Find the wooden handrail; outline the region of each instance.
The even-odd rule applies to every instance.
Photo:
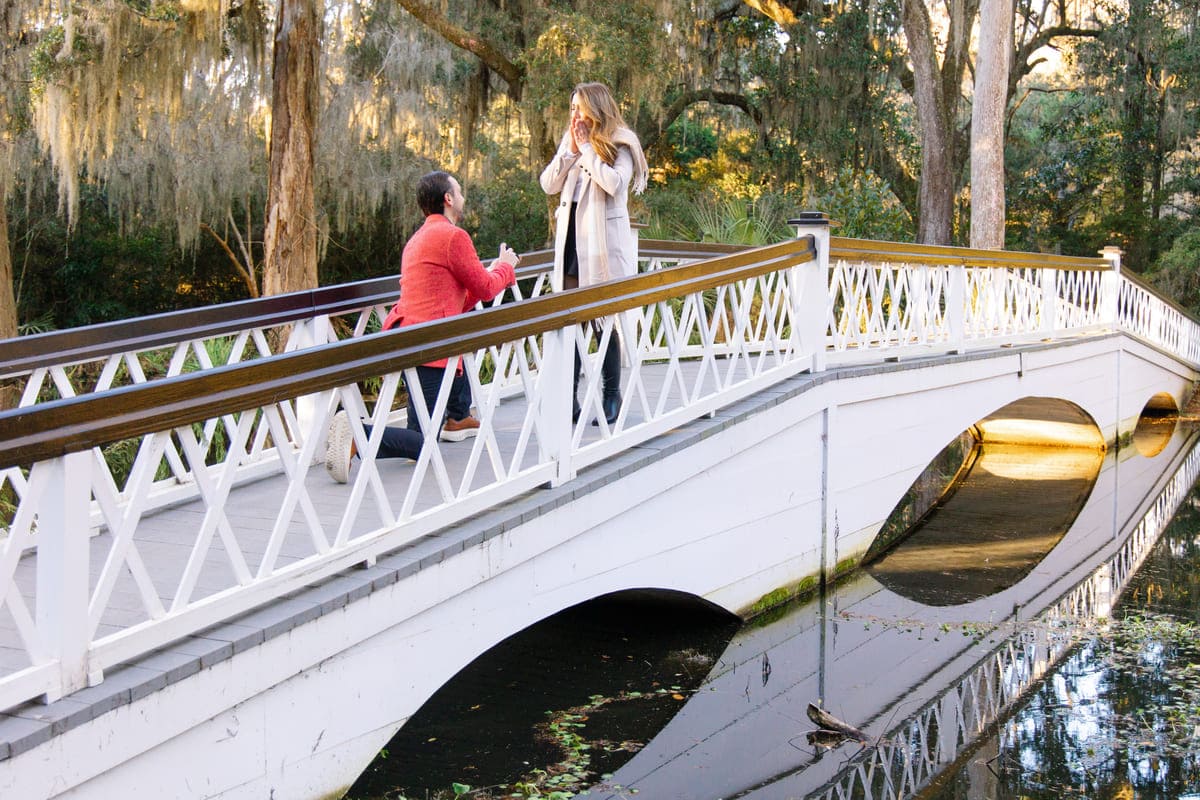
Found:
[[[182,341],[210,338],[256,328],[282,325],[320,315],[338,315],[371,305],[387,305],[395,301],[398,277],[393,275],[334,286],[88,326],[0,340],[0,378],[23,374],[35,368],[93,361],[116,354],[170,346]],[[967,264],[986,267],[1052,267],[1060,269],[1109,269],[1105,259],[982,250],[832,237],[832,258],[936,264]],[[705,258],[744,251],[749,246],[643,239],[639,241],[639,256],[646,258]],[[518,279],[532,278],[551,270],[553,262],[553,250],[540,250],[522,254]]]
[[[810,261],[816,257],[811,236],[766,247],[733,253],[719,257],[458,316],[261,359],[0,413],[0,468],[23,465],[120,441],[343,386],[357,381],[579,323],[673,297],[750,278]]]
[[[25,373],[35,368],[97,360],[116,354],[170,346],[182,341],[209,338],[256,328],[282,325],[320,315],[338,315],[371,305],[390,305],[397,297],[398,276],[393,275],[339,285],[99,324],[14,338],[0,341],[0,377],[9,377]],[[553,262],[553,250],[541,250],[522,255],[517,274],[519,281],[549,271]]]
[[[879,241],[837,237],[831,237],[831,262],[837,259],[898,262],[912,264],[930,264],[995,268],[1052,268],[1062,270],[1111,270],[1111,263],[1100,257],[1081,257],[1046,254]]]

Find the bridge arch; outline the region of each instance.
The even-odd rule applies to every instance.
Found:
[[[864,557],[868,572],[894,593],[924,605],[943,606],[960,605],[995,595],[1021,582],[1057,546],[1082,511],[1095,486],[1106,451],[1105,438],[1095,420],[1077,404],[1060,398],[1031,396],[1009,402],[967,427],[933,458],[893,510]]]
[[[740,619],[694,595],[671,591],[634,589],[605,594],[551,615],[493,645],[452,676],[418,707],[386,744],[387,758],[374,761],[352,789],[353,796],[377,796],[403,788],[407,796],[442,790],[456,782],[478,785],[485,774],[512,782],[528,778],[530,753],[546,751],[549,763],[572,756],[545,726],[580,714],[603,726],[606,716],[636,713],[655,726],[666,725],[721,657],[740,625]],[[620,766],[633,752],[598,754],[608,772]]]
[[[1179,408],[1173,397],[1168,392],[1159,392],[1150,397],[1143,408],[1132,434],[1132,442],[1137,452],[1144,457],[1151,458],[1162,452],[1170,441],[1179,418]]]
[[[1016,444],[1031,446],[1078,447],[1104,450],[1106,446],[1104,435],[1094,417],[1079,405],[1069,400],[1044,396],[1027,396],[1008,403],[979,420],[973,426],[981,443]]]

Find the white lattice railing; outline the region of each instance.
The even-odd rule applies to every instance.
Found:
[[[807,240],[758,249],[645,241],[642,276],[570,293],[548,293],[548,258],[533,255],[515,302],[429,325],[368,336],[390,302],[394,281],[294,302],[283,314],[271,299],[246,305],[235,322],[210,310],[173,328],[161,317],[78,342],[72,333],[46,366],[15,343],[0,343],[1,374],[26,376],[26,407],[0,413],[0,494],[11,504],[0,512],[0,709],[43,694],[53,698],[100,678],[103,670],[543,485],[568,481],[581,469],[794,375],[829,362],[995,346],[1065,331],[1077,333],[1119,324],[1163,348],[1194,347],[1193,323],[1144,290],[1117,296],[1117,273],[1100,262],[834,239],[818,219],[812,229],[818,258],[810,260]],[[482,426],[478,438],[447,448],[430,433],[448,401],[449,369],[435,408],[417,407],[426,444],[415,464],[376,460],[378,440],[365,432],[404,421],[396,411],[401,376],[440,356],[463,365]],[[339,408],[349,411],[362,466],[332,508],[312,484],[329,481],[319,466],[329,423]],[[622,411],[612,425],[600,418],[600,355],[615,334],[625,362]],[[154,558],[162,543],[149,534],[185,502],[191,510],[169,523],[189,555],[164,573]],[[279,482],[270,502],[246,509],[237,488],[265,477]],[[575,352],[583,356],[578,395],[585,413],[572,425],[570,401]],[[170,354],[169,367],[156,378],[143,365],[148,353]],[[217,341],[231,343],[221,359],[210,355]],[[98,577],[89,581],[89,558],[101,565]],[[76,374],[102,377],[80,384]]]
[[[359,337],[267,358],[36,405],[0,414],[0,440],[6,443],[3,481],[15,503],[0,548],[0,616],[6,617],[5,665],[19,652],[24,663],[0,674],[0,709],[40,695],[55,697],[100,679],[104,670],[541,486],[570,480],[577,470],[813,366],[798,343],[802,269],[814,256],[807,238],[566,294],[553,295],[375,336]],[[402,375],[415,381],[415,365],[449,356],[440,396],[431,410],[415,398],[425,443],[416,462],[374,459],[384,427],[392,421]],[[320,465],[326,431],[339,408],[349,411],[361,461],[333,507],[327,500],[331,483]],[[471,441],[446,445],[435,435],[459,361],[471,385],[480,431]],[[622,413],[611,425],[600,416],[600,350],[618,330],[626,366]],[[571,422],[572,364],[577,350],[584,364],[578,392],[586,413]],[[272,474],[275,484],[248,504],[235,492],[241,484]],[[116,471],[112,454],[99,449],[121,440],[129,443],[129,469]],[[183,557],[161,558],[169,539],[182,546]],[[169,504],[191,503],[178,513],[162,507]]]
[[[1062,660],[1094,620],[1107,618],[1116,601],[1200,476],[1200,448],[1193,447],[1115,554],[1037,618],[1006,639],[968,674],[887,734],[878,745],[867,749],[815,796],[833,800],[855,797],[901,800],[918,796],[931,780],[981,738]]]
[[[1114,326],[1115,286],[1113,264],[1106,260],[904,245],[848,239],[833,239],[829,273],[828,342],[831,363],[861,360],[857,354],[892,348],[919,348],[927,350],[956,350],[1053,336]]]

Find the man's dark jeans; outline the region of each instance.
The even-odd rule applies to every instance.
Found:
[[[424,440],[414,403],[412,387],[408,387],[407,424],[404,428],[389,426],[385,429],[376,458],[401,458],[418,459]],[[469,416],[471,401],[470,385],[464,374],[458,374],[453,380],[447,402],[446,415],[451,419],[459,420]],[[417,366],[416,370],[427,411],[432,413],[445,371],[443,367]],[[437,419],[436,428],[432,435],[436,436],[440,433],[443,421]],[[364,426],[367,436],[371,434],[372,426]]]

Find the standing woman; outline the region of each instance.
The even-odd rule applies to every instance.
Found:
[[[606,280],[634,275],[637,271],[637,243],[631,228],[627,205],[629,189],[640,194],[646,187],[648,166],[637,136],[626,124],[608,87],[600,83],[582,83],[575,87],[570,100],[570,122],[555,156],[540,175],[541,188],[549,195],[562,193],[556,213],[555,270],[564,289],[589,286]],[[621,362],[616,325],[602,361],[603,400],[601,405],[609,425],[615,422],[621,406],[620,382]],[[575,364],[576,395],[573,416],[576,421],[580,413],[577,394],[580,365],[578,351]]]

